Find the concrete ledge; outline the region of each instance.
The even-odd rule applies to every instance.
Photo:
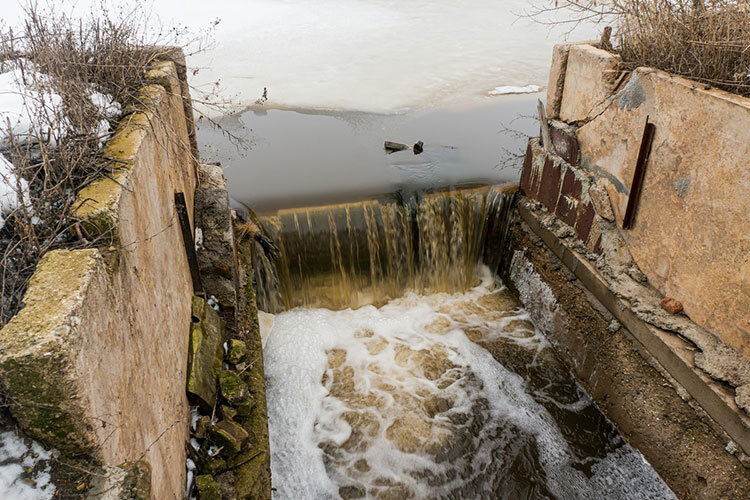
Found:
[[[566,246],[550,231],[542,226],[533,214],[520,204],[518,211],[525,223],[543,240],[546,245],[628,331],[638,343],[644,347],[695,400],[721,427],[740,447],[746,454],[750,453],[750,421],[735,404],[731,394],[723,387],[696,368],[691,359],[694,352],[688,349],[675,349],[674,335],[660,330],[642,321],[630,308],[628,304],[622,301],[609,289],[609,285],[586,259]]]
[[[11,412],[23,429],[30,435],[63,451],[74,452],[88,452],[93,450],[97,441],[94,429],[96,423],[85,409],[89,402],[81,400],[73,359],[79,344],[76,333],[80,326],[84,299],[96,274],[102,270],[98,250],[82,250],[76,251],[56,250],[46,254],[40,262],[24,297],[25,307],[0,330],[0,382]]]
[[[622,62],[620,57],[607,51],[585,44],[569,46],[566,62],[564,82],[562,86],[562,95],[559,100],[559,119],[571,123],[585,122],[594,117],[598,109],[616,89],[621,73]],[[559,76],[554,83],[556,87],[560,87]],[[557,101],[553,100],[553,107]],[[553,81],[548,85],[552,87]]]

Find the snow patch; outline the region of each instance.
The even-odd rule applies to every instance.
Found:
[[[0,434],[0,498],[5,498],[19,500],[45,500],[53,498],[56,488],[51,482],[50,470],[51,466],[48,462],[58,453],[52,450],[46,450],[38,443],[32,441],[31,447],[27,446],[23,439],[10,430]]]
[[[537,85],[528,85],[523,87],[517,86],[500,86],[488,92],[489,96],[494,96],[516,94],[524,94],[535,93],[540,91],[540,87]]]
[[[0,228],[4,227],[5,217],[18,208],[21,204],[22,200],[29,200],[28,182],[24,179],[18,178],[10,161],[0,154]],[[18,189],[20,188],[22,196],[18,197]]]

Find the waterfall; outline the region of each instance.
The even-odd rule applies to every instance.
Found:
[[[399,194],[379,199],[343,204],[282,210],[274,215],[261,218],[263,229],[277,244],[281,253],[274,264],[260,252],[255,252],[254,269],[259,308],[274,313],[300,306],[341,309],[369,304],[380,305],[411,290],[418,293],[457,292],[466,290],[477,283],[476,266],[483,261],[496,270],[502,257],[510,210],[514,195],[506,185]]]

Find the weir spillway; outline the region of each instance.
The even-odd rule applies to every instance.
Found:
[[[638,453],[627,444],[574,379],[514,295],[495,274],[501,260],[510,256],[504,248],[514,195],[499,187],[478,187],[396,195],[354,203],[285,210],[258,220],[279,248],[275,262],[262,251],[255,252],[255,278],[259,308],[276,316],[264,350],[273,482],[277,498],[600,498],[625,495],[629,498],[673,498],[673,494]]]
[[[501,185],[405,194],[401,193],[362,202],[284,210],[261,219],[264,230],[279,247],[280,253],[275,266],[260,252],[254,269],[260,310],[274,313],[295,307],[325,307],[335,309],[385,303],[409,290],[419,293],[454,292],[466,290],[475,284],[476,263],[485,260],[496,270],[507,226],[509,212],[514,196],[507,185]]]

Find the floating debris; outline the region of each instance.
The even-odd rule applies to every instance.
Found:
[[[393,152],[406,150],[410,149],[408,145],[389,141],[385,141],[384,145],[385,151],[389,154]]]

